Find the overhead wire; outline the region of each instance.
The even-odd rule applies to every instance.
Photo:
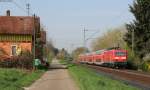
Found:
[[[120,19],[118,18],[122,18],[122,13],[124,16],[124,9],[121,13],[114,18],[113,19],[110,24],[111,24],[115,21]],[[137,26],[135,27],[138,28],[142,27],[149,24],[150,24],[150,23],[145,23],[145,24]],[[149,5],[144,9],[149,9],[150,5]],[[142,9],[139,13],[143,12]],[[95,33],[92,35],[91,36],[95,35]],[[89,37],[87,40],[90,39]],[[97,33],[98,33],[98,32],[97,31]]]
[[[112,19],[109,25],[106,26],[111,26],[111,24],[115,21],[120,19],[118,18],[122,18],[122,13],[123,15],[125,10],[124,10]],[[98,31],[91,35],[87,40],[94,36],[94,35],[99,33],[99,32],[103,30],[98,30]]]
[[[13,0],[12,2],[15,6],[16,4],[16,8],[17,7],[21,10],[27,13],[27,11],[22,7]]]
[[[16,0],[12,0],[12,2],[15,6],[21,10],[26,13],[28,13],[28,11],[17,3],[17,2],[14,1]],[[33,13],[29,12],[30,15],[33,15]]]

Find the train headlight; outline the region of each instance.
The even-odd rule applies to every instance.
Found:
[[[115,57],[115,59],[119,59],[119,57]]]
[[[121,59],[126,59],[126,57],[121,57]]]

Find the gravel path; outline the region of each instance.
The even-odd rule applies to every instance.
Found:
[[[63,68],[66,66],[64,66],[59,64],[57,60],[53,60],[52,65],[51,65],[53,69],[51,69],[44,74],[41,78],[34,83],[28,88],[24,89],[27,90],[79,90],[79,89],[72,79],[69,75],[68,70]],[[55,68],[57,69],[54,69]],[[64,69],[61,69],[62,68]]]
[[[141,73],[140,71],[140,73],[136,71],[133,72],[130,70],[131,71],[119,69],[115,69],[104,67],[96,66],[92,65],[88,65],[86,66],[92,69],[97,72],[97,73],[102,75],[107,76],[115,80],[118,80],[125,83],[125,84],[134,86],[142,90],[150,90],[150,76],[149,74]]]

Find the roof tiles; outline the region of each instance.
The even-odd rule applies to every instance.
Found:
[[[37,24],[34,25],[34,17],[28,16],[0,16],[0,34],[33,34],[34,26],[37,25]],[[39,20],[35,20],[36,21],[40,20],[38,19],[40,18],[35,18]]]

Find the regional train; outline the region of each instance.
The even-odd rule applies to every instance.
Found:
[[[99,50],[94,52],[81,54],[79,55],[78,60],[80,63],[92,64],[96,65],[100,65],[110,67],[117,67],[117,68],[121,67],[125,68],[127,64],[127,50],[112,48],[114,49],[109,49]]]

